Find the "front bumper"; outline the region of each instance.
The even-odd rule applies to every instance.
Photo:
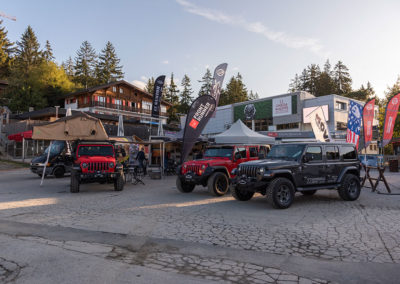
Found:
[[[251,177],[247,177],[246,175],[242,175],[240,176],[235,176],[235,177],[231,179],[231,187],[235,187],[241,189],[254,192],[259,192],[265,189],[266,187],[269,183],[269,181],[265,180],[257,180],[257,178]]]
[[[96,171],[98,172],[88,173],[83,173],[81,172],[77,173],[79,177],[80,181],[80,182],[85,183],[96,182],[100,181],[109,182],[113,181],[118,178],[121,174],[118,172],[108,172]]]
[[[31,172],[35,174],[41,174],[39,175],[43,174],[43,170],[44,166],[42,165],[31,165],[30,168]],[[45,174],[46,175],[51,175],[53,170],[53,168],[51,165],[50,167],[46,167]]]
[[[203,185],[207,183],[208,177],[212,174],[210,174],[206,172],[202,175],[200,176],[193,172],[190,171],[184,174],[178,174],[178,176],[181,180],[182,181],[186,183],[199,185]]]

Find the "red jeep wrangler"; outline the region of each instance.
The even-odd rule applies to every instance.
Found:
[[[221,196],[228,192],[229,186],[229,179],[232,178],[231,171],[236,168],[240,163],[259,159],[259,154],[264,153],[265,156],[267,152],[267,146],[250,145],[237,146],[233,145],[217,145],[206,148],[202,159],[198,160],[189,161],[178,167],[177,174],[176,185],[179,191],[185,193],[192,192],[196,185],[200,185],[207,186],[210,193],[217,196]]]
[[[71,173],[71,177],[70,192],[75,193],[79,192],[80,183],[91,183],[95,182],[104,183],[114,183],[114,187],[115,191],[122,191],[124,186],[124,181],[123,166],[116,161],[114,148],[113,144],[106,142],[95,142],[81,141],[76,144],[75,148],[76,150],[73,156],[74,158],[74,164]]]

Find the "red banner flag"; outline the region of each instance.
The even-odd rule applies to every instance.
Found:
[[[363,109],[363,119],[364,139],[364,147],[367,148],[370,143],[371,143],[373,134],[372,135],[373,129],[374,109],[375,103],[375,99],[373,99],[368,102],[365,105]]]
[[[387,105],[386,109],[385,118],[382,147],[383,147],[390,143],[391,139],[392,139],[394,127],[400,103],[400,93],[391,98]]]

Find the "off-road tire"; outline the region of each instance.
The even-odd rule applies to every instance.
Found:
[[[285,209],[289,207],[293,203],[295,195],[295,189],[293,184],[288,178],[280,177],[273,180],[268,186],[266,192],[266,196],[267,200],[274,208],[281,209]]]
[[[341,184],[338,190],[338,193],[341,198],[346,201],[353,201],[357,200],[360,194],[361,190],[360,181],[358,177],[352,174],[346,174],[343,179]]]
[[[76,173],[72,172],[71,175],[70,188],[70,192],[73,193],[78,193],[80,190],[80,181],[78,175]]]
[[[225,174],[221,172],[215,172],[209,177],[207,182],[208,190],[210,193],[216,196],[222,196],[226,194],[228,192],[229,188],[229,180],[226,174]]]
[[[235,186],[233,187],[232,185],[231,189],[231,193],[233,197],[237,200],[242,201],[247,201],[251,199],[254,195],[254,192],[241,189]]]
[[[176,182],[176,186],[179,191],[183,193],[189,193],[193,191],[195,187],[195,184],[191,184],[180,181],[182,180],[178,177],[177,176]]]
[[[302,194],[306,196],[311,196],[315,194],[317,190],[310,190],[306,191],[301,191],[301,195]]]
[[[124,180],[124,176],[125,175],[121,174],[114,180],[114,190],[117,191],[122,191],[124,187],[125,182]]]
[[[64,177],[65,171],[63,167],[59,166],[60,167],[56,167],[54,171],[53,172],[53,173],[56,178],[60,178]]]

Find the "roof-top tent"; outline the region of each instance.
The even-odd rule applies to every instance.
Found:
[[[275,144],[275,139],[271,137],[264,135],[258,133],[249,129],[239,118],[229,129],[222,133],[214,136],[216,144]]]

